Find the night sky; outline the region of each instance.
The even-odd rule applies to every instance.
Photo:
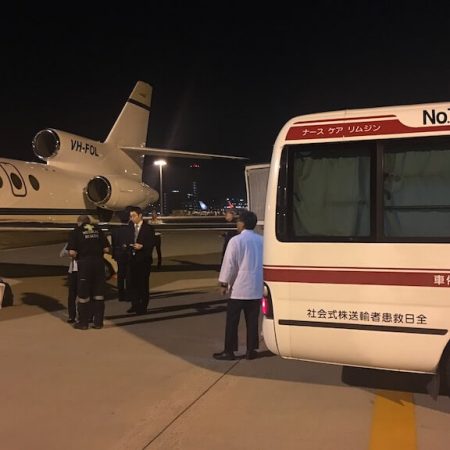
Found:
[[[109,6],[102,12],[67,4],[73,11],[62,12],[40,4],[30,9],[3,11],[0,20],[0,97],[3,108],[0,124],[0,155],[11,158],[34,160],[30,142],[39,129],[52,127],[98,140],[104,140],[137,80],[147,81],[154,87],[147,144],[155,147],[246,156],[251,164],[269,161],[273,144],[283,124],[295,115],[343,109],[441,101],[450,101],[450,6],[439,7],[439,2],[422,2],[416,7],[410,2],[325,1],[301,2],[294,8],[287,3],[276,2],[265,8],[258,3],[244,7],[245,2],[209,2],[207,6],[194,6],[198,2],[148,2],[142,10],[128,3],[116,10]],[[210,193],[240,195],[244,191],[243,164],[207,163],[207,182]],[[185,161],[170,161],[167,170],[167,188],[175,187]],[[159,186],[156,171],[153,186]]]

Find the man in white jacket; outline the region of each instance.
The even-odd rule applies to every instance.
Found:
[[[237,220],[237,229],[239,234],[231,238],[226,249],[219,277],[219,281],[223,295],[230,294],[227,306],[227,310],[224,351],[218,353],[214,353],[213,358],[220,360],[235,360],[235,352],[238,348],[238,328],[241,310],[244,310],[247,332],[247,346],[246,359],[253,359],[257,357],[256,350],[259,346],[258,323],[261,299],[263,295],[263,264],[262,260],[263,250],[263,240],[262,236],[253,231],[257,223],[257,216],[252,211],[242,211]]]

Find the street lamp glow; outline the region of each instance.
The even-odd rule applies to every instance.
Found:
[[[167,165],[167,162],[164,160],[156,160],[153,164],[159,166],[160,186],[160,214],[162,217],[164,209],[163,208],[163,187],[162,170],[163,166]]]

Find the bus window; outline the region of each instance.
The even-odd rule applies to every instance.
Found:
[[[286,241],[315,240],[358,240],[370,237],[371,231],[370,223],[371,171],[371,152],[370,147],[374,145],[369,142],[361,143],[312,144],[286,147],[284,151],[290,152],[289,161],[290,171],[286,187],[290,213],[285,219],[290,223],[283,229],[290,230],[290,235],[279,236],[280,240]]]
[[[431,241],[435,238],[441,238],[448,237],[450,232],[450,138],[422,138],[395,140],[386,141],[384,148],[384,233],[387,238],[427,238]]]

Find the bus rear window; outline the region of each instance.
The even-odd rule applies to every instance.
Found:
[[[287,232],[283,240],[367,240],[371,233],[370,197],[371,161],[370,142],[347,143],[339,143],[299,145],[290,147],[288,159],[287,192],[286,201],[288,202],[286,219],[288,223],[285,228]]]

